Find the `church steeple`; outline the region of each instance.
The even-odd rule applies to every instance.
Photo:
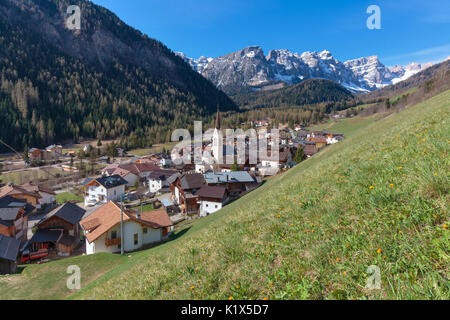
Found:
[[[220,130],[221,126],[220,128],[220,115],[219,106],[217,106],[217,112],[215,124],[215,129],[216,129]]]

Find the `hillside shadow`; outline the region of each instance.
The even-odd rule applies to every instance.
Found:
[[[177,239],[181,237],[187,233],[192,227],[193,226],[190,226],[186,228],[175,234],[173,234],[169,237],[170,241],[176,240]]]

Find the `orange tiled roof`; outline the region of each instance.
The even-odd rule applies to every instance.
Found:
[[[29,191],[23,188],[13,185],[12,186],[8,185],[1,188],[0,189],[0,198],[7,195],[17,195],[24,194],[33,197],[37,198],[41,198],[41,197],[38,193]]]
[[[93,242],[109,230],[117,225],[121,222],[121,209],[119,205],[112,201],[110,201],[99,208],[86,218],[81,221],[80,223],[83,228],[89,232],[85,236],[89,242]],[[167,227],[173,225],[165,210],[156,210],[142,213],[140,218],[137,218],[137,212],[130,209],[124,209],[123,221],[125,222],[131,220],[155,229]]]

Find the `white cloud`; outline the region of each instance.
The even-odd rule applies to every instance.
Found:
[[[399,55],[382,58],[384,59],[382,60],[388,63],[391,62],[396,63],[396,61],[402,61],[417,62],[421,63],[426,62],[439,62],[450,56],[450,44],[445,44],[447,45],[438,46],[421,50]]]

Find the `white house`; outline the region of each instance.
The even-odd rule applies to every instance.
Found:
[[[106,203],[109,201],[120,201],[122,197],[125,193],[125,186],[128,182],[119,175],[113,175],[111,176],[98,178],[91,181],[86,184],[86,192],[84,201],[84,205],[87,206],[91,204],[102,203]]]
[[[122,238],[121,227],[121,207],[112,200],[96,210],[86,218],[80,222],[86,237],[86,254],[92,254],[100,252],[108,252],[112,253],[121,251]],[[170,231],[173,229],[173,225],[165,210],[157,210],[140,213],[136,211],[128,209],[123,209],[123,248],[126,252],[137,250],[148,244],[162,241],[167,239]]]
[[[169,185],[168,178],[177,173],[177,171],[172,170],[168,170],[160,169],[152,172],[148,177],[147,182],[149,187],[149,191],[152,193],[156,193],[164,191],[170,191],[169,189]]]
[[[197,193],[198,198],[198,202],[200,206],[199,209],[199,216],[203,217],[215,212],[221,209],[226,201],[227,195],[227,191],[225,187],[204,185]]]

